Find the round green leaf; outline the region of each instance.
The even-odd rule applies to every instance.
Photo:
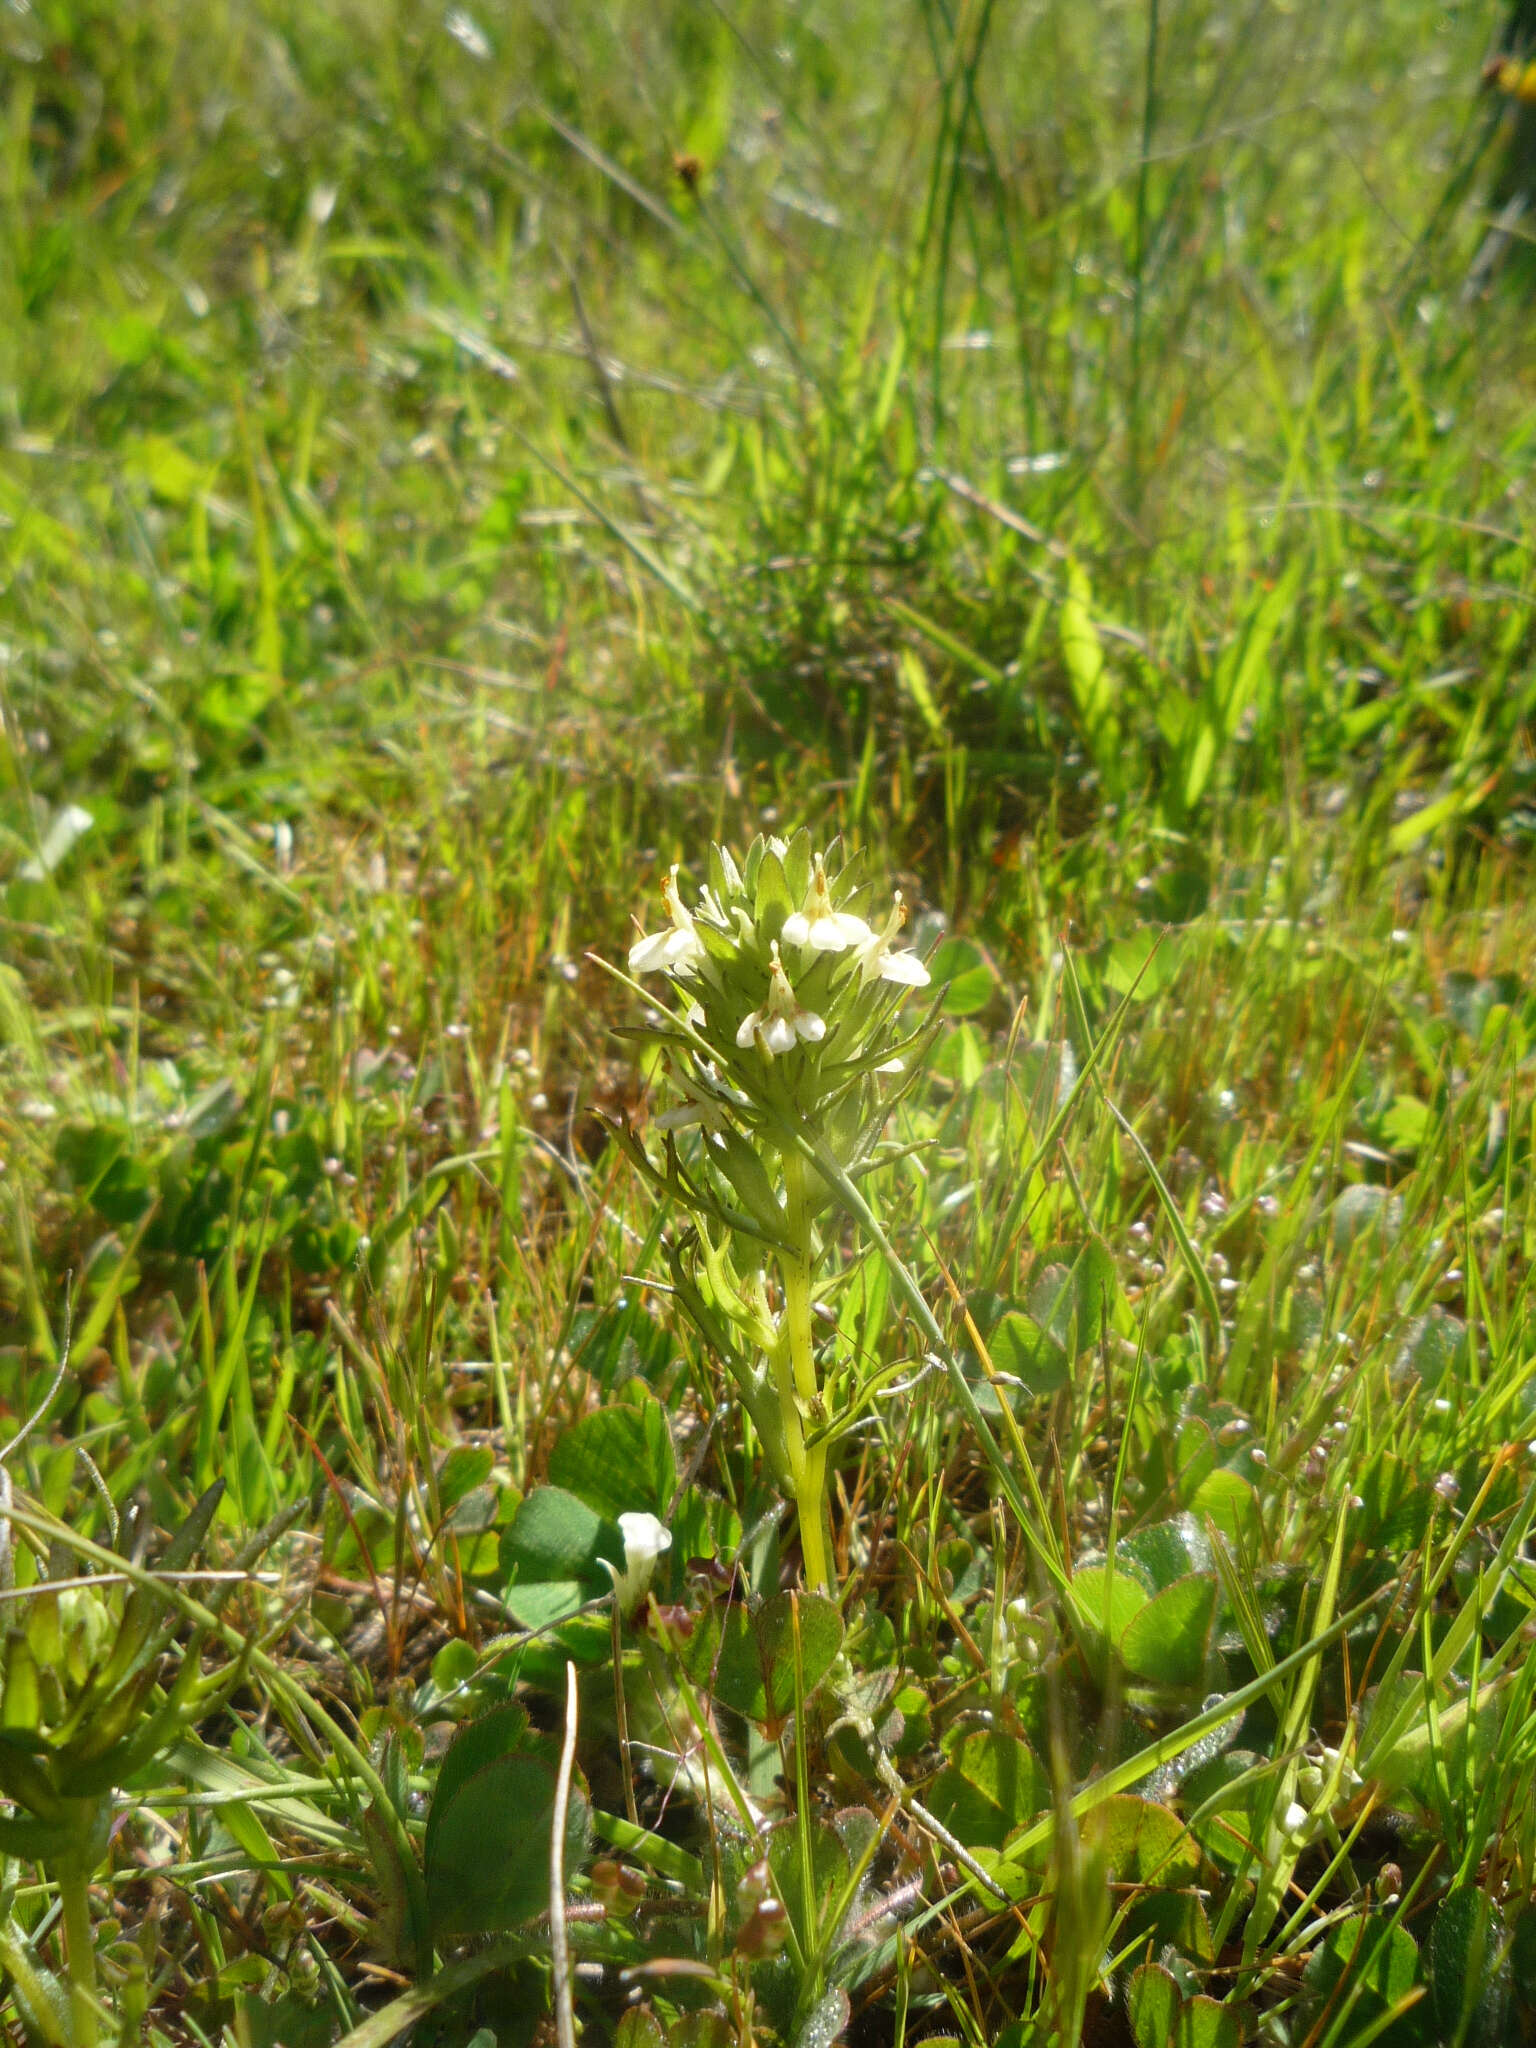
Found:
[[[656,1399],[599,1408],[562,1435],[549,1460],[549,1481],[574,1495],[600,1515],[615,1518],[624,1512],[641,1511],[664,1517],[676,1487],[676,1462],[665,1410]]]
[[[1192,1574],[1163,1589],[1135,1614],[1119,1641],[1120,1657],[1128,1673],[1152,1683],[1172,1687],[1192,1687],[1201,1684],[1205,1674],[1209,1641],[1218,1588],[1214,1577]]]
[[[1025,1742],[1001,1731],[975,1731],[946,1743],[950,1760],[929,1791],[928,1802],[937,1816],[966,1846],[1000,1848],[1010,1833],[1034,1820],[1050,1804],[1051,1790],[1048,1774]]]
[[[942,1007],[944,1014],[956,1017],[970,1016],[982,1010],[990,1000],[996,985],[996,977],[981,950],[970,941],[952,938],[940,945],[928,965],[934,984],[948,984]]]
[[[465,1935],[509,1930],[536,1916],[548,1904],[551,1830],[556,1772],[542,1757],[508,1748],[496,1753],[495,1742],[510,1735],[510,1726],[486,1727],[507,1712],[502,1708],[465,1731],[446,1756],[429,1818],[425,1850],[425,1880],[432,1923],[438,1934]],[[584,1787],[572,1783],[563,1850],[567,1874],[576,1872],[585,1852],[589,1816]],[[462,1746],[467,1754],[462,1765],[454,1757]]]

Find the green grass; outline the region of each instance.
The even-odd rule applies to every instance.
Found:
[[[1462,289],[1485,230],[1473,162],[1488,19],[1468,10],[836,0],[790,7],[139,5],[37,0],[0,22],[0,1371],[7,1453],[16,1577],[98,1576],[85,1595],[6,1597],[0,1651],[0,1966],[6,2027],[34,2041],[522,2043],[558,2039],[548,1863],[571,1659],[579,1677],[565,1932],[587,2041],[830,2043],[913,2043],[1517,2043],[1536,2025],[1533,1332],[1536,722],[1529,306]],[[643,1109],[651,1052],[612,1035],[642,1012],[587,956],[619,960],[668,863],[800,824],[858,845],[961,950],[930,1073],[899,1109],[876,1211],[966,1387],[883,1262],[868,1257],[837,1306],[849,1387],[873,1390],[830,1487],[836,1611],[804,1595],[795,1531],[718,1366],[671,1301],[675,1236],[600,1121]],[[129,1583],[157,1587],[188,1676],[152,1633],[108,1842],[65,1852],[98,1789],[28,1836],[28,1760],[64,1772],[69,1627],[128,1629]],[[596,1561],[618,1512],[669,1516],[656,1619],[615,1623]],[[145,1558],[223,1481],[201,1565],[250,1580],[145,1579]],[[538,1571],[521,1504],[560,1522]],[[848,1262],[867,1238],[827,1221],[823,1249]],[[593,1603],[557,1621],[562,1571]],[[614,1862],[645,1881],[627,1917]]]

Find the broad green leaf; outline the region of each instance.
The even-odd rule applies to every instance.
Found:
[[[1155,1964],[1146,1964],[1136,1970],[1131,1978],[1127,2002],[1127,2011],[1137,2048],[1172,2048],[1177,2038],[1178,2021],[1183,2001],[1178,1985],[1169,1970]]]
[[[1050,1777],[1025,1741],[1001,1731],[976,1731],[952,1738],[946,1744],[950,1761],[929,1789],[928,1804],[940,1820],[967,1846],[1000,1848],[1010,1833],[1035,1819],[1051,1803]]]
[[[832,1986],[821,1998],[806,2019],[795,2039],[795,2048],[832,2048],[844,2032],[851,2016],[851,2003],[847,1992],[839,1986]],[[933,2036],[928,2038],[928,2048],[933,2048]]]
[[[1128,1673],[1155,1684],[1173,1687],[1193,1687],[1202,1684],[1207,1668],[1210,1633],[1216,1605],[1217,1585],[1214,1576],[1192,1574],[1157,1593],[1133,1618],[1120,1639],[1119,1653]]]
[[[814,1938],[830,1901],[845,1888],[850,1874],[848,1850],[834,1828],[818,1821],[811,1826],[811,1850],[813,1899],[805,1901],[799,1830],[794,1826],[777,1831],[772,1838],[768,1858],[776,1887],[794,1926]]]
[[[499,1566],[506,1577],[516,1581],[515,1590],[520,1596],[536,1585],[554,1581],[581,1590],[583,1599],[608,1590],[612,1582],[601,1559],[622,1571],[625,1557],[622,1533],[618,1525],[563,1488],[544,1485],[525,1497],[499,1543]]]
[[[433,1926],[440,1935],[469,1935],[509,1930],[533,1918],[548,1905],[551,1831],[556,1775],[552,1765],[537,1755],[512,1752],[491,1757],[457,1783],[445,1798],[440,1785],[430,1813],[425,1854],[425,1881]],[[587,1845],[588,1811],[584,1787],[572,1782],[564,1841],[564,1864],[569,1876],[578,1872]]]
[[[1172,1519],[1140,1528],[1120,1537],[1116,1545],[1116,1562],[1130,1560],[1142,1569],[1152,1590],[1160,1592],[1191,1573],[1210,1572],[1213,1563],[1210,1542],[1204,1530],[1192,1515],[1184,1514]]]
[[[438,1471],[438,1495],[443,1511],[447,1515],[488,1479],[495,1463],[495,1453],[487,1446],[471,1446],[459,1445],[449,1451]]]
[[[1029,1314],[1065,1350],[1074,1341],[1079,1354],[1098,1344],[1107,1316],[1112,1317],[1119,1298],[1118,1274],[1112,1256],[1100,1238],[1090,1237],[1083,1245],[1062,1247],[1048,1255],[1048,1261],[1033,1277],[1028,1296]]]
[[[986,1041],[971,1024],[963,1023],[956,1028],[941,1035],[936,1044],[929,1066],[931,1074],[967,1089],[975,1087],[986,1070],[988,1062]]]
[[[1104,1801],[1083,1820],[1083,1839],[1103,1854],[1115,1881],[1172,1889],[1190,1884],[1198,1874],[1201,1860],[1199,1846],[1178,1815],[1168,1807],[1124,1793]]]
[[[1113,1573],[1105,1562],[1084,1566],[1073,1573],[1069,1587],[1075,1621],[1096,1641],[1117,1645],[1135,1617],[1148,1602],[1149,1593],[1134,1570],[1117,1563]]]
[[[1244,2032],[1241,2013],[1203,1993],[1187,2000],[1179,2020],[1179,2048],[1241,2048]]]
[[[938,947],[928,966],[934,985],[948,985],[942,1008],[944,1014],[954,1017],[969,1017],[985,1008],[996,987],[996,978],[982,951],[971,942],[963,939],[948,939]]]
[[[1311,1997],[1337,2011],[1345,1999],[1353,1998],[1352,2025],[1356,2028],[1369,2023],[1409,1994],[1417,1982],[1419,1958],[1416,1942],[1403,1925],[1393,1925],[1375,1915],[1359,1913],[1329,1928],[1307,1962],[1302,1979]]]
[[[1154,928],[1147,928],[1111,942],[1104,957],[1101,972],[1105,986],[1117,996],[1126,996],[1134,990],[1137,1001],[1150,1000],[1173,982],[1180,972],[1180,947],[1177,939]]]
[[[714,2010],[705,2009],[684,2012],[672,2021],[668,2031],[668,2048],[735,2048],[737,2036],[724,2015]]]
[[[987,1339],[988,1354],[996,1372],[1018,1379],[1031,1394],[1045,1398],[1070,1384],[1071,1368],[1063,1345],[1031,1316],[1016,1310],[1003,1314]]]
[[[636,2008],[624,2012],[620,2017],[613,2036],[613,2048],[668,2048],[667,2035],[657,2017],[647,2008]]]
[[[739,1602],[712,1611],[701,1620],[682,1652],[685,1670],[720,1703],[773,1733],[793,1712],[796,1686],[794,1604],[797,1600],[802,1690],[808,1696],[832,1668],[842,1644],[843,1626],[835,1603],[823,1595],[782,1592],[749,1613]]]
[[[604,1589],[595,1587],[590,1581],[551,1579],[520,1582],[508,1587],[502,1598],[511,1618],[521,1629],[542,1631],[571,1618]]]
[[[1208,1520],[1222,1534],[1234,1541],[1250,1541],[1260,1528],[1258,1500],[1253,1488],[1240,1474],[1224,1469],[1217,1469],[1202,1480],[1190,1499],[1190,1511],[1201,1524]]]
[[[1203,1993],[1184,1999],[1171,1973],[1159,1964],[1146,1964],[1133,1974],[1127,2001],[1128,2014],[1136,2048],[1240,2048],[1244,2031],[1239,2013]]]
[[[649,1397],[643,1401],[606,1406],[591,1413],[562,1435],[549,1460],[549,1478],[602,1516],[614,1518],[625,1512],[642,1511],[664,1518],[677,1485],[676,1461],[665,1411],[659,1401]]]
[[[1437,1912],[1428,1945],[1428,1970],[1433,2011],[1443,2037],[1471,2048],[1500,2048],[1504,2041],[1512,1997],[1513,1979],[1502,1911],[1472,1886],[1458,1886],[1448,1893]]]

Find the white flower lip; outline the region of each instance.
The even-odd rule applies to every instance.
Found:
[[[771,947],[770,983],[767,1003],[744,1018],[735,1036],[738,1047],[745,1050],[756,1044],[766,1057],[782,1056],[792,1050],[797,1042],[816,1043],[825,1037],[827,1027],[823,1018],[799,1004],[780,959],[779,946],[776,940]]]
[[[874,937],[866,921],[853,914],[836,910],[833,905],[822,858],[819,854],[815,858],[814,869],[805,907],[786,919],[782,933],[783,942],[817,951],[836,952],[869,943]]]
[[[697,933],[692,915],[682,903],[677,890],[678,866],[674,865],[662,884],[663,902],[670,919],[670,926],[652,935],[644,935],[629,949],[628,962],[631,973],[644,974],[661,971],[687,975],[704,957],[704,945]]]
[[[896,891],[893,908],[882,931],[877,934],[870,932],[858,955],[860,978],[865,985],[878,978],[894,984],[912,987],[926,987],[931,981],[930,972],[916,954],[909,950],[892,952],[891,943],[906,920],[906,908],[901,893]]]
[[[609,1567],[613,1575],[615,1595],[623,1612],[628,1614],[648,1590],[657,1560],[670,1549],[673,1537],[663,1522],[651,1513],[632,1511],[618,1516],[618,1525],[624,1540],[625,1565],[622,1574]]]

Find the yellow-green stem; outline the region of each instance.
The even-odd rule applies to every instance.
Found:
[[[807,1585],[812,1591],[832,1590],[826,1542],[826,1446],[805,1447],[801,1415],[816,1412],[819,1395],[812,1336],[811,1301],[813,1250],[805,1182],[805,1163],[798,1153],[785,1152],[786,1235],[793,1250],[781,1253],[779,1263],[784,1295],[785,1346],[789,1371],[786,1375],[781,1362],[778,1376],[779,1396],[791,1466]]]
[[[60,1900],[64,1930],[74,2039],[79,2048],[94,2048],[98,2038],[94,1938],[89,1899],[89,1871],[68,1865],[59,1872]]]

